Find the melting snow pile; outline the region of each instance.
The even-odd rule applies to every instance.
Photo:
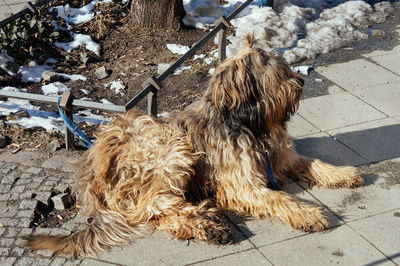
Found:
[[[255,1],[230,22],[235,28],[235,36],[227,36],[230,43],[227,48],[227,57],[242,48],[244,37],[250,33],[254,33],[260,47],[268,51],[277,50],[289,64],[309,58],[313,58],[320,53],[325,53],[357,41],[367,39],[366,29],[372,24],[385,22],[387,17],[393,9],[389,2],[380,2],[372,6],[363,1],[325,0],[274,0],[274,9],[262,5],[264,1]],[[227,16],[239,5],[244,1],[232,0],[227,0],[228,4],[221,6],[210,0],[184,0],[187,17],[183,20],[186,24],[201,28],[211,24],[222,15]]]

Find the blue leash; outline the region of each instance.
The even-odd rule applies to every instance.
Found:
[[[58,107],[61,118],[64,120],[65,124],[67,127],[79,141],[80,141],[88,148],[92,147],[93,146],[93,142],[79,129],[77,125],[72,122],[67,116],[64,111],[60,106],[61,95],[58,99]]]
[[[271,163],[269,157],[268,150],[265,154],[265,156],[267,163],[267,172],[270,179],[270,180],[272,187],[273,190],[280,190],[280,189],[279,185],[274,176]]]

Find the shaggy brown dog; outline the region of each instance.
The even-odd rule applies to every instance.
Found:
[[[296,229],[307,231],[322,231],[329,225],[319,207],[305,204],[283,192],[268,189],[269,181],[266,166],[265,152],[269,153],[275,175],[281,184],[289,177],[325,187],[354,187],[362,185],[363,181],[356,168],[334,166],[320,161],[299,156],[293,148],[293,143],[285,128],[287,120],[296,110],[302,90],[303,80],[280,59],[253,47],[254,39],[248,36],[248,48],[222,63],[216,70],[198,108],[181,112],[175,117],[162,122],[133,110],[116,118],[111,124],[103,127],[94,146],[85,153],[81,167],[76,171],[76,191],[83,213],[93,218],[87,229],[65,236],[29,236],[27,244],[32,249],[49,249],[57,252],[85,256],[94,254],[98,251],[128,243],[136,237],[157,229],[167,231],[179,239],[199,239],[215,243],[229,243],[232,238],[231,231],[219,216],[219,211],[223,209],[260,218],[276,218]]]

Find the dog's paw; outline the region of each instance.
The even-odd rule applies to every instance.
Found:
[[[293,222],[292,226],[296,229],[307,232],[317,232],[325,230],[328,226],[329,224],[327,220],[321,211],[318,207],[310,206],[304,208],[304,205],[301,211],[301,214],[295,217],[293,217]]]
[[[356,188],[361,186],[364,185],[364,181],[363,177],[359,176],[361,175],[357,175],[355,176],[350,179],[349,180],[347,184],[347,187],[350,188]]]
[[[328,226],[329,224],[327,220],[324,216],[318,216],[316,217],[311,217],[314,218],[309,220],[311,221],[308,221],[300,228],[299,229],[306,232],[319,232],[325,230]]]
[[[230,229],[226,227],[224,228],[223,228],[210,227],[205,229],[207,238],[207,241],[213,244],[228,244],[233,242],[233,235]]]

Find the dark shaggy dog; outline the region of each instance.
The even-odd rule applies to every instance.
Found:
[[[93,218],[87,229],[65,236],[31,236],[27,238],[29,247],[35,249],[49,249],[57,252],[86,256],[111,247],[128,243],[136,237],[157,229],[167,231],[179,239],[199,239],[215,243],[229,243],[232,238],[231,231],[219,217],[219,211],[223,209],[260,218],[275,218],[296,229],[307,231],[322,231],[328,224],[319,207],[305,204],[283,192],[268,189],[269,181],[266,166],[265,152],[269,153],[273,170],[278,181],[282,183],[287,177],[326,187],[354,187],[362,185],[363,181],[356,168],[334,166],[315,159],[309,159],[298,155],[293,148],[293,143],[286,130],[286,122],[296,110],[302,90],[303,80],[280,59],[253,47],[254,40],[248,36],[246,49],[221,64],[216,70],[198,108],[181,112],[175,117],[162,122],[133,110],[116,118],[112,123],[102,128],[93,147],[85,153],[80,167],[75,174],[77,196],[85,214]]]

